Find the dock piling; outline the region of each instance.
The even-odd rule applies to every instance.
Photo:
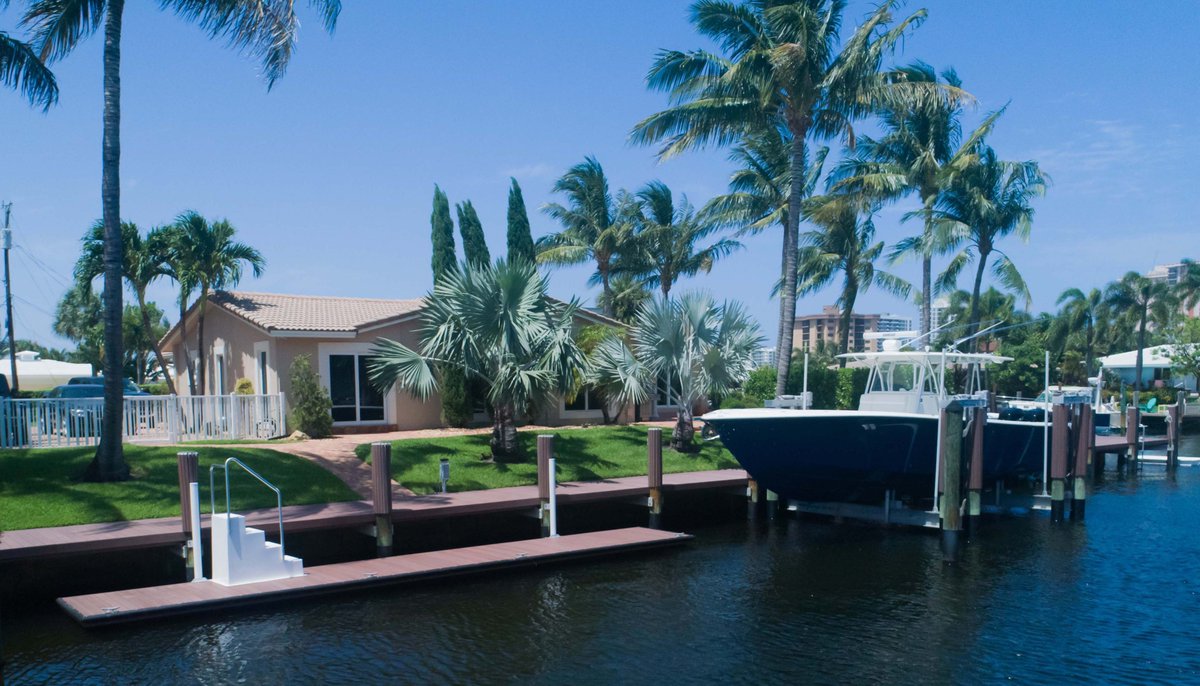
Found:
[[[963,422],[963,408],[957,402],[952,402],[941,412],[941,470],[943,494],[940,505],[940,512],[942,527],[942,546],[944,563],[953,563],[958,560],[959,550],[959,542],[962,526],[961,507]]]
[[[1126,456],[1132,467],[1136,469],[1137,462],[1139,457],[1139,439],[1140,419],[1139,408],[1135,406],[1131,406],[1126,409]],[[1122,462],[1119,458],[1118,465]]]
[[[647,435],[648,477],[648,487],[649,527],[655,529],[660,528],[662,508],[662,428],[649,428]]]
[[[542,434],[537,436],[537,464],[539,511],[539,519],[541,523],[541,537],[547,537],[551,536],[550,523],[551,478],[550,469],[550,460],[553,455],[554,435],[550,434]]]
[[[373,511],[375,516],[375,534],[378,557],[386,557],[391,555],[393,550],[393,533],[392,512],[393,508],[391,482],[391,444],[386,442],[373,442],[371,446]]]
[[[1095,432],[1093,427],[1094,415],[1092,405],[1084,403],[1080,405],[1077,417],[1077,438],[1075,460],[1072,472],[1074,487],[1073,497],[1070,516],[1072,521],[1083,521],[1085,516],[1085,509],[1087,494],[1087,477],[1093,450]]]
[[[1178,466],[1179,451],[1178,447],[1179,437],[1182,432],[1181,424],[1185,399],[1185,394],[1181,391],[1177,397],[1176,403],[1167,407],[1168,414],[1166,423],[1167,437],[1167,445],[1166,466],[1169,474],[1174,474]]]
[[[1050,472],[1051,522],[1060,522],[1064,521],[1065,499],[1065,484],[1070,447],[1069,416],[1070,410],[1067,405],[1059,403],[1053,406],[1052,413],[1051,453]]]
[[[972,440],[968,478],[968,493],[967,536],[969,541],[975,539],[978,533],[979,522],[982,510],[983,466],[984,438],[988,412],[983,407],[974,409],[971,433]]]
[[[193,535],[193,523],[191,493],[191,484],[198,481],[198,452],[192,451],[182,451],[177,453],[181,521],[182,531],[188,539],[182,546],[181,555],[185,560],[186,580],[190,581],[196,578],[196,561],[195,551],[191,539]]]

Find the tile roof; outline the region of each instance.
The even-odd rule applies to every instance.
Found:
[[[237,291],[217,291],[210,296],[210,302],[216,303],[268,331],[296,331],[355,332],[361,328],[417,312],[423,307],[423,299],[400,300],[277,294]]]

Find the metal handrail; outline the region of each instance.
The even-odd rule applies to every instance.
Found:
[[[223,470],[225,474],[226,515],[230,515],[231,507],[229,473],[229,466],[231,462],[240,466],[247,472],[275,493],[277,497],[277,507],[279,530],[279,541],[281,560],[285,557],[281,491],[259,474],[239,459],[235,457],[230,457],[221,465],[210,465],[210,513],[216,515],[215,502],[215,469],[219,468]]]

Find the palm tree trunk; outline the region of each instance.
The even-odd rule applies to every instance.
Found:
[[[192,396],[197,395],[195,373],[192,365],[190,361],[190,352],[187,344],[186,323],[187,301],[187,292],[181,291],[180,299],[179,303],[180,307],[180,329],[181,343],[184,359],[182,362],[185,366],[187,373],[189,385],[189,391]],[[176,370],[180,362],[176,359]]]
[[[518,449],[517,434],[514,419],[515,411],[511,404],[505,403],[496,407],[493,417],[493,432],[490,446],[493,460],[501,462],[513,461],[518,455]]]
[[[145,303],[145,290],[141,289],[136,293],[137,297],[143,325],[144,329],[150,337],[157,362],[165,380],[170,395],[175,395],[176,391],[174,381],[168,373],[166,366],[165,357],[162,350],[160,341],[153,336],[152,325]]]
[[[984,252],[980,252],[978,265],[974,281],[972,294],[970,316],[968,327],[967,335],[972,336],[978,331],[979,319],[979,304],[981,287],[984,270],[985,270],[988,253]]]
[[[844,354],[849,352],[849,342],[853,316],[853,308],[856,302],[857,290],[857,284],[848,280],[842,299],[843,305],[839,325],[839,343],[840,353]],[[839,368],[845,368],[847,361],[845,357],[839,357]]]
[[[123,454],[122,435],[123,415],[123,355],[122,306],[123,250],[120,222],[120,195],[119,172],[120,144],[120,46],[124,0],[109,0],[106,15],[103,65],[104,97],[102,157],[102,196],[104,232],[104,284],[103,295],[105,348],[103,361],[104,379],[104,396],[100,443],[84,477],[90,481],[116,481],[129,479],[130,471]]]
[[[931,245],[933,237],[933,204],[936,199],[936,193],[924,198],[924,236],[925,244],[922,257],[922,285],[920,334],[924,335],[929,333],[932,328],[932,254]],[[925,346],[931,346],[932,342],[925,338]]]
[[[1135,365],[1135,375],[1133,395],[1133,404],[1135,408],[1140,408],[1140,394],[1143,382],[1143,351],[1145,347],[1146,330],[1147,324],[1149,306],[1149,302],[1143,302],[1142,305],[1138,335],[1137,351]]]
[[[691,406],[680,403],[678,407],[678,412],[676,422],[672,432],[671,448],[679,452],[689,452],[694,450],[694,428]]]
[[[782,288],[780,293],[781,301],[781,312],[778,335],[776,396],[784,395],[792,357],[797,289],[797,257],[799,226],[803,196],[805,166],[804,155],[804,140],[807,130],[803,129],[793,133],[790,167],[791,174],[787,216],[784,227]]]
[[[1089,319],[1086,331],[1085,354],[1085,377],[1090,379],[1093,361],[1094,349],[1094,343],[1095,331],[1093,322]]]
[[[607,266],[599,266],[598,270],[600,274],[603,294],[605,303],[604,312],[605,316],[615,317],[615,311],[612,292],[610,285],[610,278],[609,271]]]
[[[197,346],[198,384],[201,394],[208,394],[208,387],[206,383],[207,376],[204,333],[204,329],[207,293],[207,289],[202,286],[200,294],[200,300],[198,304],[198,341]]]

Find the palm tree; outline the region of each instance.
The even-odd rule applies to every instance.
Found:
[[[421,346],[418,352],[392,340],[380,339],[373,349],[370,373],[373,383],[384,392],[395,385],[424,400],[438,390],[437,367],[456,366],[470,378],[488,380],[488,399],[493,408],[492,458],[503,462],[519,457],[516,429],[517,416],[533,403],[547,400],[554,393],[567,393],[586,367],[586,358],[574,338],[573,325],[579,306],[575,301],[564,305],[548,297],[548,280],[531,264],[521,259],[511,262],[500,260],[493,265],[463,263],[459,270],[448,273],[438,280],[422,313]]]
[[[563,231],[540,238],[537,242],[537,260],[539,264],[570,265],[593,261],[597,267],[589,281],[590,285],[600,285],[602,289],[601,302],[611,303],[613,298],[611,282],[616,270],[616,262],[621,253],[629,249],[633,235],[632,223],[618,219],[623,214],[614,203],[603,168],[594,157],[589,156],[581,163],[571,168],[554,184],[553,192],[566,194],[568,206],[552,203],[544,205],[541,210],[564,225]],[[611,316],[614,312],[606,309],[606,314]]]
[[[1109,283],[1105,290],[1105,300],[1114,313],[1117,325],[1137,327],[1137,346],[1133,402],[1136,407],[1140,402],[1140,392],[1142,388],[1143,357],[1149,325],[1165,327],[1174,315],[1178,302],[1170,286],[1164,281],[1150,279],[1134,271],[1129,271],[1120,280]]]
[[[625,323],[631,323],[642,305],[651,299],[652,295],[640,278],[628,273],[617,273],[610,282],[611,297],[600,296],[597,304],[604,311],[610,313],[611,317]]]
[[[615,336],[601,340],[593,355],[589,383],[609,389],[619,403],[640,403],[651,397],[660,382],[676,400],[678,412],[670,447],[682,452],[694,450],[693,406],[711,395],[728,395],[741,385],[753,370],[751,355],[761,342],[757,326],[738,302],[717,305],[711,296],[701,293],[686,293],[682,297],[656,299],[642,307],[629,331],[630,344]]]
[[[1180,279],[1177,284],[1177,296],[1182,306],[1189,310],[1195,308],[1200,302],[1200,263],[1191,259],[1182,260]]]
[[[823,138],[840,135],[853,142],[852,120],[868,115],[883,97],[928,94],[927,84],[901,84],[880,73],[882,60],[911,28],[915,28],[926,15],[919,10],[892,27],[892,11],[898,0],[886,0],[839,46],[844,0],[792,0],[788,2],[699,0],[692,6],[691,21],[700,33],[721,46],[723,52],[661,50],[647,76],[648,87],[670,93],[672,106],[637,123],[630,136],[636,143],[661,143],[660,159],[710,144],[725,145],[775,129],[786,132],[790,142],[788,204],[783,235],[781,314],[778,339],[779,351],[792,349],[797,282],[796,257],[805,177],[805,148],[808,137]],[[791,356],[781,353],[777,368],[777,394],[784,393]]]
[[[0,31],[0,84],[18,91],[34,106],[41,107],[44,112],[57,102],[58,90],[55,77],[38,56],[36,52],[30,45],[11,36],[7,32]],[[8,7],[8,0],[0,0],[0,11]]]
[[[144,238],[136,225],[130,222],[122,222],[122,241],[125,251],[123,269],[124,279],[135,296],[141,320],[141,329],[150,339],[159,366],[162,371],[170,394],[177,394],[174,382],[167,370],[165,358],[158,340],[150,335],[154,329],[150,310],[147,306],[146,293],[150,285],[161,277],[170,276],[171,272],[168,263],[170,236],[166,228],[160,227],[151,229]],[[74,268],[74,277],[90,287],[91,282],[103,273],[104,237],[103,222],[97,221],[83,238],[83,251]]]
[[[704,247],[696,245],[718,230],[719,225],[698,214],[684,198],[679,206],[675,204],[671,190],[662,181],[652,181],[637,192],[635,250],[633,254],[622,256],[620,267],[631,270],[642,275],[647,286],[658,287],[664,298],[669,297],[670,290],[679,278],[693,276],[702,271],[708,274],[715,262],[743,246],[739,242],[726,238],[721,238]]]
[[[841,273],[842,279],[841,291],[836,302],[841,314],[839,325],[839,352],[848,353],[853,311],[858,295],[874,285],[906,298],[912,287],[901,279],[877,268],[875,263],[883,253],[884,242],[874,242],[875,227],[869,214],[863,217],[860,211],[861,199],[839,194],[811,199],[806,215],[820,228],[805,233],[801,238],[803,244],[798,253],[799,294],[808,294],[826,287]],[[847,360],[841,358],[838,363],[844,367]]]
[[[977,332],[979,321],[979,300],[984,272],[993,253],[1001,257],[992,264],[992,273],[1006,288],[1024,299],[1027,305],[1031,299],[1023,278],[1012,261],[997,245],[1001,240],[1014,233],[1023,240],[1028,240],[1034,211],[1030,203],[1033,198],[1044,194],[1047,181],[1035,161],[1016,162],[1000,161],[990,147],[980,144],[978,151],[957,175],[950,187],[941,194],[935,215],[941,237],[936,240],[950,249],[961,247],[938,280],[938,291],[944,291],[952,289],[961,271],[974,260],[976,266],[967,336]]]
[[[941,193],[945,190],[966,158],[974,152],[976,144],[990,131],[1002,110],[991,114],[963,143],[960,118],[965,104],[973,99],[962,88],[961,81],[953,69],[944,70],[940,78],[932,66],[919,61],[893,72],[893,78],[909,83],[942,86],[938,97],[894,98],[883,103],[878,112],[885,134],[878,139],[864,136],[859,139],[856,152],[843,160],[834,173],[839,182],[835,187],[867,192],[881,199],[893,199],[916,192],[922,208],[911,215],[923,218],[923,233],[896,246],[893,260],[907,253],[920,255],[922,261],[921,310],[921,334],[928,334],[931,319],[932,285],[932,258],[935,252],[934,237],[934,210]]]
[[[1091,376],[1093,369],[1093,363],[1100,333],[1100,325],[1107,319],[1106,304],[1103,292],[1093,287],[1087,294],[1077,288],[1069,288],[1060,295],[1056,302],[1061,308],[1050,329],[1049,336],[1052,345],[1060,350],[1073,341],[1080,343],[1084,353],[1084,376]]]
[[[88,480],[107,481],[128,479],[129,473],[121,445],[122,410],[121,365],[123,356],[121,287],[123,256],[120,223],[120,57],[124,0],[32,0],[22,22],[31,27],[42,60],[46,62],[63,58],[104,23],[103,75],[102,210],[104,229],[104,315],[106,348],[104,362],[105,390],[101,440],[87,474]],[[269,88],[284,73],[294,50],[298,24],[293,0],[163,0],[158,4],[188,21],[194,22],[214,37],[227,38],[232,45],[261,60]],[[333,31],[340,9],[340,0],[308,0],[321,14],[326,30]]]
[[[226,220],[210,222],[193,210],[180,215],[176,221],[175,250],[180,253],[177,260],[186,274],[185,278],[199,289],[197,308],[197,347],[198,385],[201,392],[207,392],[204,330],[207,300],[212,291],[235,287],[240,280],[245,268],[249,268],[255,277],[260,277],[266,262],[259,251],[249,245],[233,240],[237,230]],[[224,393],[226,389],[218,388],[216,394]]]

